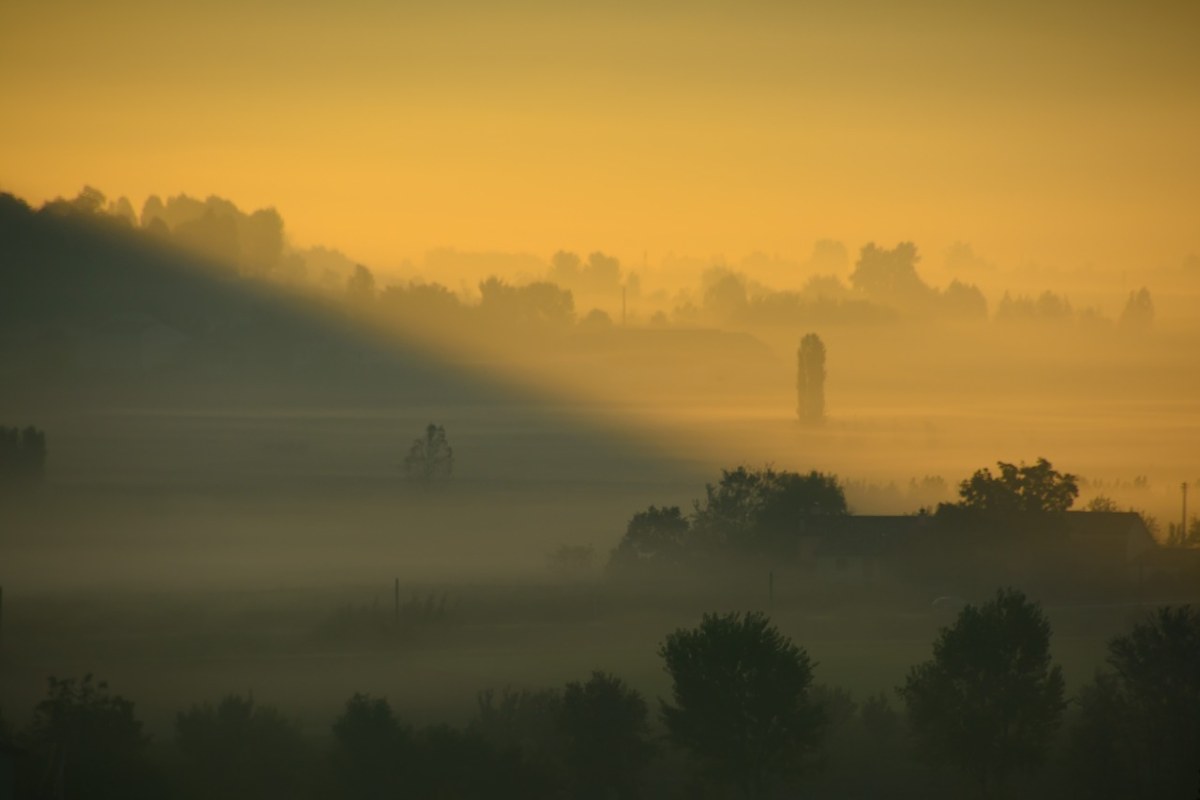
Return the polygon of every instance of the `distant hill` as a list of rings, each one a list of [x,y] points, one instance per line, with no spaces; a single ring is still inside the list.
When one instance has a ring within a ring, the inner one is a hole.
[[[334,306],[234,272],[115,218],[51,208],[36,211],[10,195],[0,195],[0,372],[8,394],[6,405],[18,400],[62,403],[244,401],[323,403],[337,400],[358,403],[397,402],[444,403],[513,400],[511,391],[448,366],[399,341],[377,341],[355,326]]]

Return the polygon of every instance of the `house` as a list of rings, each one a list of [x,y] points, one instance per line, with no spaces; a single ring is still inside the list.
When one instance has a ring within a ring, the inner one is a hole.
[[[885,516],[848,516],[823,519],[818,526],[809,525],[800,538],[800,561],[824,582],[866,586],[885,578],[915,583],[968,582],[975,579],[1020,583],[1136,585],[1145,579],[1148,568],[1165,569],[1164,552],[1139,515],[1133,512],[1067,512],[1060,514],[1014,515],[998,518],[972,514]],[[1182,560],[1168,562],[1178,571]]]
[[[1140,583],[1153,586],[1188,589],[1194,590],[1200,586],[1200,547],[1163,546],[1148,550],[1140,554],[1136,560]]]
[[[1142,517],[1137,512],[1101,512],[1082,511],[1065,513],[1066,547],[1067,562],[1091,573],[1093,577],[1127,583],[1140,583],[1144,576],[1143,562],[1163,549],[1150,531]]]
[[[933,520],[927,515],[904,516],[840,516],[821,520],[819,529],[801,539],[802,561],[825,582],[847,585],[869,585],[896,571],[896,566],[909,556],[906,551],[922,546]]]

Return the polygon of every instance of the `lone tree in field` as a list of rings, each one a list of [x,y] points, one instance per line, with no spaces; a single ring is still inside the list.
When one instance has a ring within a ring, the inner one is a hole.
[[[671,704],[661,702],[661,715],[672,740],[687,749],[701,764],[712,780],[735,788],[746,798],[769,797],[773,783],[801,770],[803,757],[817,745],[825,726],[824,712],[809,698],[813,665],[806,652],[778,631],[763,614],[753,613],[705,614],[698,629],[680,629],[669,635],[658,651],[673,681]]]
[[[415,439],[404,462],[404,468],[410,480],[425,486],[448,480],[452,474],[454,462],[452,449],[448,442],[444,427],[430,423],[426,429],[424,437]]]
[[[809,333],[802,338],[798,353],[797,382],[798,405],[797,412],[801,421],[808,423],[819,423],[824,420],[825,404],[824,396],[825,370],[825,346],[817,334]]]
[[[1011,774],[1040,766],[1065,709],[1062,668],[1051,664],[1049,648],[1050,626],[1039,606],[1017,591],[1006,588],[982,606],[966,605],[953,626],[943,629],[933,647],[933,659],[913,668],[900,692],[906,702],[909,720],[918,745],[928,758],[959,768],[973,780],[981,798],[998,797]]]
[[[615,572],[635,570],[645,567],[655,568],[674,567],[683,564],[687,557],[687,541],[689,530],[689,522],[678,506],[658,508],[652,505],[646,511],[635,513],[627,526],[626,533],[610,556],[609,569]]]

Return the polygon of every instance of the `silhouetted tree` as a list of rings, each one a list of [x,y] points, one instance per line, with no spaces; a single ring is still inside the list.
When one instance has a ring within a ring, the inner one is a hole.
[[[85,185],[76,198],[71,203],[78,212],[89,215],[94,215],[100,212],[104,207],[106,203],[106,196],[98,189],[89,185]]]
[[[105,681],[95,682],[89,673],[82,680],[49,678],[48,696],[36,706],[32,722],[24,737],[24,743],[39,764],[34,779],[40,785],[30,791],[31,796],[78,798],[131,798],[160,796],[162,789],[146,758],[148,739],[135,715],[133,702],[109,692]]]
[[[283,220],[275,208],[259,209],[250,215],[238,214],[243,265],[252,274],[264,275],[273,272],[280,263],[284,247]]]
[[[475,731],[461,731],[447,726],[439,725],[418,730],[413,737],[413,769],[405,786],[405,796],[417,798],[444,798],[451,800],[536,800],[553,796],[541,772],[523,759],[516,747],[494,747]]]
[[[565,740],[567,765],[572,777],[574,798],[628,798],[637,796],[641,773],[652,757],[654,750],[648,739],[647,706],[640,694],[627,686],[620,679],[602,672],[594,672],[586,683],[568,683],[562,695],[560,728]]]
[[[845,496],[835,477],[814,471],[806,475],[769,468],[754,470],[741,466],[734,470],[722,470],[722,477],[718,485],[707,484],[704,505],[697,504],[692,521],[692,529],[704,546],[719,549],[731,546],[747,551],[786,554],[804,530],[806,524],[816,518],[845,515],[847,511]]]
[[[567,286],[576,286],[579,280],[581,260],[577,254],[572,252],[559,250],[551,258],[550,280],[555,283]]]
[[[994,476],[987,467],[977,471],[968,479],[960,483],[959,493],[962,499],[956,506],[957,508],[994,514],[1030,513],[1039,514],[1065,511],[1070,508],[1079,492],[1076,475],[1058,472],[1045,458],[1039,458],[1034,465],[1023,464],[1019,466],[1004,462],[996,462],[1001,474]]]
[[[1039,606],[1017,591],[1006,589],[981,606],[968,605],[961,611],[954,625],[943,629],[934,644],[933,659],[913,668],[900,692],[906,703],[910,724],[921,750],[932,760],[954,765],[972,778],[982,798],[994,796],[1013,773],[1040,766],[1065,709],[1064,682],[1060,667],[1052,664],[1049,650],[1050,626]]]
[[[345,796],[367,800],[383,800],[403,795],[406,773],[410,768],[411,734],[397,719],[386,699],[356,693],[347,701],[344,711],[333,724],[335,745],[333,754],[335,777]]]
[[[1088,501],[1084,507],[1084,511],[1095,512],[1117,512],[1121,510],[1117,503],[1109,497],[1104,495],[1097,495]]]
[[[823,421],[825,409],[824,387],[826,374],[825,367],[826,353],[824,343],[816,333],[808,333],[802,339],[797,355],[798,359],[797,374],[798,416],[802,422],[817,423]]]
[[[572,322],[574,317],[574,299],[571,292],[548,282],[536,282],[521,286],[513,286],[495,277],[491,277],[479,284],[481,296],[479,311],[485,317],[499,323],[537,326],[548,325],[566,325]]]
[[[956,241],[947,249],[944,265],[948,271],[956,273],[965,273],[995,270],[995,265],[977,253],[969,242]]]
[[[1151,296],[1147,288],[1143,286],[1140,290],[1131,292],[1120,317],[1120,324],[1125,327],[1137,330],[1145,330],[1152,326],[1155,312]]]
[[[39,481],[44,478],[47,456],[46,433],[30,425],[23,429],[0,426],[0,486]]]
[[[1074,777],[1083,796],[1101,798],[1159,797],[1186,797],[1199,790],[1200,772],[1200,610],[1192,606],[1160,607],[1125,635],[1114,638],[1109,644],[1108,671],[1103,671],[1079,694],[1080,718],[1073,733]]]
[[[253,699],[230,694],[214,706],[208,703],[194,706],[176,716],[176,743],[184,762],[185,781],[181,789],[185,795],[200,798],[254,798],[301,795],[309,780],[310,753],[297,724],[272,707],[256,704]]]
[[[1020,294],[1014,297],[1006,290],[998,305],[996,312],[996,320],[1002,322],[1028,322],[1037,320],[1037,308],[1032,298],[1026,295]]]
[[[863,247],[850,279],[851,284],[857,289],[875,298],[896,303],[909,303],[932,297],[932,291],[921,279],[916,271],[916,264],[920,259],[916,246],[911,242],[901,242],[890,250],[880,248],[872,242]]]
[[[821,239],[814,243],[812,253],[805,266],[808,273],[842,273],[848,265],[849,259],[845,245],[841,241],[826,239]]]
[[[1035,303],[1036,312],[1039,319],[1043,321],[1058,322],[1069,321],[1073,316],[1073,309],[1067,297],[1047,290],[1041,293]]]
[[[800,297],[805,300],[819,302],[841,301],[849,298],[849,291],[840,278],[835,275],[813,275],[805,283],[800,292]]]
[[[395,285],[387,287],[379,296],[379,305],[394,320],[401,323],[414,323],[441,328],[457,329],[463,321],[464,307],[458,296],[441,284],[410,282],[406,285]]]
[[[430,423],[426,429],[425,436],[414,440],[404,463],[404,468],[411,481],[427,486],[440,482],[447,481],[452,475],[454,463],[453,451],[448,441],[444,427]]]
[[[973,284],[966,284],[954,279],[947,287],[941,297],[941,304],[947,314],[954,317],[984,319],[987,315],[987,302],[981,290]]]
[[[736,320],[745,316],[749,307],[749,302],[745,276],[723,268],[715,268],[705,273],[705,286],[703,298],[703,304],[705,312],[722,320]]]
[[[355,303],[367,303],[374,298],[376,287],[375,279],[371,271],[366,267],[360,264],[356,264],[352,275],[347,279],[346,290],[348,298]]]
[[[766,797],[775,781],[800,772],[803,758],[818,744],[824,725],[823,713],[807,696],[812,680],[812,664],[806,652],[778,631],[763,614],[755,613],[705,614],[698,629],[679,629],[667,637],[659,652],[672,679],[672,703],[661,702],[662,717],[672,740],[689,751],[713,780],[735,787],[747,798]]]
[[[127,197],[122,196],[114,200],[109,202],[106,212],[112,217],[121,221],[131,227],[136,227],[138,223],[136,214],[130,201]]]
[[[620,264],[618,259],[598,251],[590,254],[586,265],[580,271],[580,288],[592,292],[614,292],[620,287]]]
[[[476,712],[468,727],[470,733],[480,736],[495,749],[515,749],[529,769],[540,772],[548,784],[565,785],[565,744],[561,729],[562,693],[556,689],[514,690],[507,688],[498,693],[490,689],[478,694]]]
[[[645,511],[636,513],[628,524],[626,533],[610,557],[610,569],[625,570],[642,564],[658,567],[681,564],[686,558],[686,539],[690,526],[679,507],[659,507],[651,506]]]

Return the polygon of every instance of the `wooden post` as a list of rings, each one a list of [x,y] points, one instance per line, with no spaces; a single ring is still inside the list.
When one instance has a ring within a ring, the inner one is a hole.
[[[1186,542],[1188,532],[1187,529],[1187,501],[1188,485],[1186,481],[1181,484],[1182,494],[1182,520],[1180,532],[1180,543],[1182,544]]]
[[[397,628],[399,627],[400,619],[400,584],[398,576],[394,581],[394,621]]]

